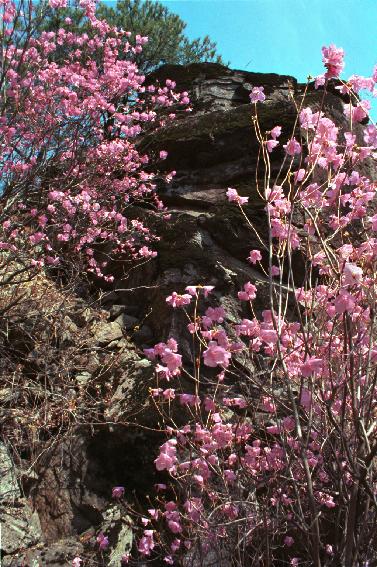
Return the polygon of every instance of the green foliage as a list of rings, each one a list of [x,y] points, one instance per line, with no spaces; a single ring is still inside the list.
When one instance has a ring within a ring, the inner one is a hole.
[[[175,64],[184,64],[207,61],[224,63],[221,57],[216,50],[216,43],[211,41],[208,36],[190,41],[185,34],[186,23],[177,15],[172,13],[160,3],[149,0],[119,0],[114,7],[104,3],[100,3],[97,10],[98,17],[105,20],[111,25],[149,38],[148,44],[143,47],[143,52],[136,57],[136,62],[142,72],[146,73],[150,72],[159,66],[166,63]],[[64,24],[64,19],[69,16],[72,20],[71,31],[85,30],[83,12],[76,7],[66,9],[52,10],[49,18],[43,25],[43,30],[56,31]]]

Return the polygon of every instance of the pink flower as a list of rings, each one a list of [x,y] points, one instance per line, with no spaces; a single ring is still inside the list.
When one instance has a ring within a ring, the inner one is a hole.
[[[272,138],[275,140],[281,135],[282,127],[280,126],[275,126],[271,131],[270,133]]]
[[[232,482],[234,482],[237,478],[236,473],[235,475],[234,471],[226,469],[225,471],[224,469],[224,475],[227,481],[231,483]]]
[[[309,410],[312,402],[312,397],[311,393],[308,389],[304,388],[303,387],[301,391],[300,404],[307,410]]]
[[[277,343],[278,337],[276,331],[272,329],[261,329],[259,338],[263,341],[268,345],[272,346],[273,345]]]
[[[304,178],[306,173],[305,169],[302,168],[297,171],[296,171],[294,175],[294,179],[295,183],[297,183],[301,182]]]
[[[175,534],[182,532],[182,528],[178,521],[170,520],[168,522],[168,526],[171,531]]]
[[[370,103],[366,100],[361,100],[356,106],[352,108],[352,118],[354,122],[362,122],[368,115],[368,111],[369,111],[371,107]],[[346,110],[349,110],[348,106]]]
[[[177,442],[176,439],[172,439],[164,443],[160,448],[160,453],[158,457],[154,462],[157,470],[159,471],[166,470],[172,473],[175,469],[175,466],[177,462],[176,451],[176,446]]]
[[[333,546],[329,544],[326,544],[325,549],[327,554],[331,556],[334,555]]]
[[[332,508],[336,507],[336,503],[334,501],[332,496],[326,493],[322,492],[318,492],[317,495],[316,495],[320,503],[331,509]]]
[[[292,138],[283,146],[287,154],[293,156],[300,153],[301,151],[301,146],[299,142],[294,138]]]
[[[325,74],[325,78],[329,79],[338,77],[342,71],[344,67],[344,60],[343,62],[344,55],[344,51],[342,48],[338,48],[332,44],[328,47],[322,47],[322,60],[327,70]]]
[[[165,453],[161,453],[158,458],[154,460],[156,467],[157,471],[167,470],[173,470],[176,460],[171,456]]]
[[[184,289],[192,296],[196,296],[197,294],[197,286],[188,286]]]
[[[364,139],[365,143],[373,147],[373,148],[377,148],[377,129],[375,125],[373,124],[368,124],[364,129]]]
[[[352,263],[347,262],[344,266],[343,273],[343,281],[344,285],[353,285],[362,282],[363,273],[362,269],[356,265]]]
[[[271,139],[266,141],[266,146],[269,153],[271,153],[274,148],[278,145],[279,145],[279,142],[276,140]]]
[[[33,244],[37,244],[43,239],[45,235],[41,232],[37,232],[28,237],[30,241]]]
[[[206,397],[204,401],[204,408],[206,412],[212,411],[212,412],[216,410],[216,406],[214,402],[211,398]]]
[[[284,539],[284,545],[288,546],[286,547],[291,547],[293,545],[294,541],[294,539],[290,536],[286,536]]]
[[[323,360],[320,358],[310,357],[302,364],[300,369],[302,376],[307,377],[311,376],[311,375],[321,371],[323,367]]]
[[[225,315],[225,311],[222,307],[218,307],[214,308],[210,307],[206,310],[205,315],[211,322],[215,322],[222,323],[224,319]]]
[[[232,406],[238,407],[241,409],[242,409],[246,408],[248,404],[247,403],[243,398],[242,398],[237,397],[232,399]]]
[[[166,302],[174,308],[179,307],[190,304],[191,300],[191,295],[187,294],[180,295],[175,292],[173,292],[171,296],[166,297]]]
[[[181,542],[182,541],[177,538],[176,539],[175,538],[171,544],[171,549],[173,553],[177,551],[180,548]]]
[[[175,390],[171,388],[167,389],[165,389],[162,393],[163,397],[167,400],[173,400],[175,397]]]
[[[249,198],[247,197],[243,197],[239,196],[237,190],[233,188],[228,188],[227,192],[226,193],[229,202],[236,202],[237,204],[242,205],[247,203]]]
[[[49,0],[49,6],[54,9],[63,8],[67,7],[67,0]]]
[[[226,367],[229,365],[229,361],[232,355],[222,347],[218,345],[217,341],[210,341],[207,350],[204,351],[203,356],[205,365],[211,367],[215,367],[219,365]]]
[[[76,556],[72,561],[72,567],[80,567],[80,566],[83,561],[80,557]]]
[[[179,395],[181,405],[187,405],[192,406],[199,405],[200,403],[200,398],[197,396],[192,394],[184,393]]]
[[[199,330],[199,325],[196,323],[189,323],[187,326],[188,331],[192,334]]]
[[[138,545],[138,549],[141,554],[145,556],[149,556],[151,552],[154,548],[155,547],[154,536],[153,530],[145,530],[143,536],[140,540]]]
[[[139,250],[139,255],[146,258],[152,257],[156,257],[158,252],[150,250],[147,246],[142,246]]]
[[[161,357],[162,358],[162,362],[166,365],[169,371],[174,374],[182,365],[182,356],[174,352],[167,348],[163,353]]]
[[[272,398],[264,396],[262,399],[262,405],[263,409],[269,413],[274,413],[276,410],[276,406],[272,399]]]
[[[174,374],[166,367],[160,364],[157,364],[155,368],[157,374],[160,379],[164,379],[168,381],[169,382],[172,377],[176,374],[178,374],[178,372]]]
[[[148,513],[149,513],[153,520],[158,520],[159,516],[159,511],[155,509],[148,509]]]
[[[352,311],[355,307],[355,301],[351,295],[347,292],[345,290],[341,290],[334,302],[335,312],[339,314],[341,314],[347,311]]]
[[[108,537],[107,537],[102,533],[104,532],[99,532],[101,533],[97,536],[96,540],[99,545],[99,548],[101,551],[106,549],[108,547],[109,543]]]
[[[251,282],[247,282],[244,286],[244,291],[242,291],[238,292],[238,298],[242,301],[251,301],[256,298],[256,293],[257,289],[256,288]]]
[[[277,435],[281,433],[279,426],[275,425],[270,426],[266,427],[266,432],[272,435]]]
[[[211,293],[214,288],[214,286],[204,285],[206,286],[202,286],[203,291],[204,295],[204,297],[206,297]]]
[[[203,290],[204,297],[207,297],[209,294],[214,288],[214,286],[207,286],[209,285],[204,286],[198,285],[200,286],[187,286],[185,289],[189,294],[193,296],[197,296],[198,289],[199,290]]]
[[[284,430],[289,432],[293,430],[295,427],[295,421],[293,417],[288,416],[283,419],[282,424]]]
[[[280,275],[280,268],[278,266],[272,265],[271,268],[271,274],[272,276],[276,276]]]
[[[118,499],[123,497],[125,490],[126,489],[122,486],[117,486],[112,489],[112,497]]]
[[[260,251],[258,250],[251,250],[247,259],[250,263],[255,264],[263,259]]]
[[[264,87],[262,86],[259,87],[255,86],[257,87],[253,87],[251,92],[249,96],[252,103],[257,103],[258,101],[263,102],[266,98],[265,94],[264,93]]]
[[[377,215],[376,213],[373,217],[369,217],[369,222],[371,222],[373,231],[377,231]]]
[[[164,151],[160,151],[159,154],[159,156],[161,160],[165,160],[168,154],[168,152]]]

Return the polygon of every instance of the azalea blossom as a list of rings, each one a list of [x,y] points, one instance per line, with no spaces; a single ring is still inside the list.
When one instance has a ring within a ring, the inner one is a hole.
[[[149,556],[154,548],[155,546],[154,535],[154,531],[152,530],[144,530],[144,534],[142,538],[140,540],[138,544],[138,549],[140,553],[144,556]]]
[[[291,547],[293,545],[294,541],[294,539],[290,536],[285,536],[284,541],[284,545],[288,547]]]
[[[255,264],[258,262],[259,262],[262,260],[262,256],[260,251],[258,250],[251,250],[249,254],[249,257],[247,258],[250,263]]]
[[[224,348],[218,345],[217,341],[210,341],[207,349],[203,352],[204,365],[211,367],[215,367],[219,365],[224,367],[228,367],[231,356],[231,353]]]
[[[54,9],[65,8],[67,7],[67,0],[49,0],[49,6]]]
[[[335,312],[339,314],[352,311],[355,307],[356,303],[352,295],[342,289],[334,301]]]
[[[109,546],[109,542],[108,537],[103,534],[103,532],[100,532],[96,539],[97,543],[99,544],[99,548],[101,551],[105,550]]]
[[[265,101],[266,97],[264,93],[264,87],[262,86],[258,86],[260,87],[254,86],[256,87],[253,87],[249,96],[252,103],[263,102]]]
[[[124,496],[125,488],[122,486],[117,486],[112,489],[112,497],[118,499],[123,497]]]
[[[352,263],[346,262],[343,269],[343,281],[344,285],[352,285],[360,283],[362,281],[363,273],[362,269],[356,265]]]
[[[277,140],[271,139],[266,141],[266,146],[269,153],[271,153],[275,147],[279,145],[279,143]]]
[[[322,60],[327,70],[324,76],[328,79],[333,78],[337,78],[343,70],[344,66],[344,51],[342,48],[338,48],[332,44],[328,47],[322,47],[322,54],[323,56]]]
[[[179,295],[178,293],[174,292],[171,295],[166,298],[166,302],[170,305],[175,308],[177,307],[181,307],[185,305],[189,305],[192,299],[191,295],[187,294]]]
[[[250,281],[243,285],[244,289],[245,290],[238,292],[238,298],[243,301],[251,301],[256,298],[256,293],[257,289]]]
[[[237,190],[233,188],[228,188],[227,192],[226,193],[229,202],[235,202],[240,205],[246,204],[248,202],[249,198],[247,197],[243,197],[239,196]]]
[[[282,127],[280,126],[275,126],[271,131],[270,133],[272,138],[275,140],[281,135]]]
[[[323,361],[321,358],[309,357],[301,366],[301,372],[302,376],[306,377],[319,372],[322,370],[323,365]]]
[[[293,156],[297,154],[301,153],[301,146],[299,142],[294,138],[291,138],[283,147],[288,155]]]

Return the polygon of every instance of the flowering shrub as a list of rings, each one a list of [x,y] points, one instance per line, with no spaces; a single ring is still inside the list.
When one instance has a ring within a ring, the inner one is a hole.
[[[352,101],[344,107],[349,127],[343,132],[323,111],[305,107],[305,95],[299,103],[296,131],[285,134],[286,144],[278,140],[283,131],[278,124],[269,132],[262,132],[258,120],[258,106],[267,99],[262,87],[254,87],[251,93],[256,134],[259,141],[265,182],[259,194],[264,201],[269,231],[268,241],[259,238],[263,250],[251,250],[247,261],[259,265],[265,276],[257,285],[247,281],[237,295],[241,305],[249,304],[249,315],[233,324],[222,307],[216,307],[216,291],[207,286],[189,286],[181,293],[173,292],[166,300],[172,309],[184,309],[189,319],[186,332],[192,336],[194,367],[179,355],[179,346],[173,337],[144,352],[148,358],[156,361],[156,386],[150,392],[165,425],[166,438],[154,462],[165,483],[157,486],[156,505],[142,521],[138,552],[147,559],[161,556],[167,565],[367,565],[375,554],[377,510],[376,429],[377,392],[376,300],[377,216],[373,214],[377,184],[362,174],[359,167],[366,158],[375,157],[377,130],[372,123],[365,128],[361,144],[354,124],[364,120],[369,106],[355,95],[362,89],[374,90],[377,79],[376,69],[371,78],[353,77],[347,82],[340,82],[335,86]],[[323,48],[324,75],[316,78],[316,86],[324,85],[324,101],[329,80],[338,77],[344,66],[342,50],[332,46]],[[292,252],[299,251],[308,266],[302,286],[296,287],[292,265]],[[270,155],[280,143],[285,151],[284,163],[276,180],[271,178]],[[230,206],[239,206],[246,216],[248,196],[240,196],[234,187],[226,191]],[[257,306],[259,287],[263,285],[269,289],[269,303],[261,313]]]
[[[155,175],[146,171],[146,165],[166,158],[167,153],[162,150],[158,156],[148,156],[138,151],[137,140],[142,133],[174,118],[174,108],[183,108],[188,102],[187,93],[177,94],[174,90],[175,84],[168,80],[164,86],[144,85],[144,76],[139,73],[133,59],[147,41],[145,37],[130,38],[131,33],[114,28],[96,18],[93,0],[79,0],[91,25],[91,35],[70,32],[70,20],[56,32],[44,32],[37,38],[34,34],[33,21],[44,16],[31,3],[3,0],[0,8],[4,30],[1,47],[2,51],[0,145],[1,198],[0,219],[0,249],[6,252],[7,263],[14,258],[20,263],[39,267],[68,265],[76,271],[88,271],[111,282],[113,275],[105,273],[108,259],[116,255],[136,259],[145,259],[156,255],[152,248],[155,237],[130,210],[134,204],[147,203],[158,212],[163,206],[156,194]],[[65,7],[65,0],[50,0],[51,8]],[[66,53],[62,63],[56,63],[54,57],[58,53]]]

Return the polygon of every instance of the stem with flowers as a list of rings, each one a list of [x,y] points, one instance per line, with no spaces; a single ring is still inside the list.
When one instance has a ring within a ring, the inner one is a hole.
[[[365,122],[369,103],[358,98],[361,90],[375,91],[377,71],[369,78],[353,76],[347,81],[335,82],[343,68],[343,51],[332,45],[322,49],[325,74],[316,78],[315,86],[323,88],[322,105],[317,110],[305,105],[305,97],[295,102],[298,113],[294,131],[287,133],[277,124],[270,132],[262,132],[258,119],[258,105],[267,103],[262,86],[251,90],[252,120],[260,146],[262,190],[269,237],[265,242],[247,216],[248,197],[239,195],[236,189],[228,188],[228,202],[240,208],[262,245],[261,250],[251,250],[248,261],[259,266],[266,276],[258,282],[246,282],[238,295],[243,316],[236,325],[216,303],[220,299],[216,290],[208,286],[188,286],[182,294],[175,291],[165,300],[174,309],[183,309],[190,319],[186,332],[192,335],[196,355],[194,369],[179,353],[179,346],[173,336],[144,352],[148,358],[156,361],[156,386],[150,393],[163,419],[166,438],[154,463],[163,480],[138,542],[138,553],[147,559],[159,556],[169,565],[343,565],[350,567],[365,565],[375,556],[377,511],[376,429],[377,391],[376,301],[377,215],[373,214],[377,184],[360,172],[365,159],[373,159],[377,145],[377,128],[371,123],[362,130],[363,139],[360,143],[360,122]],[[349,125],[343,132],[323,111],[330,82],[351,100],[344,108]],[[281,143],[286,156],[276,179],[271,178],[270,155]],[[307,270],[299,287],[294,276],[293,253],[301,254]],[[258,306],[258,288],[268,286],[268,305]]]

